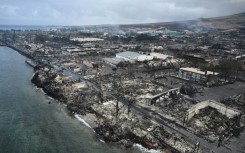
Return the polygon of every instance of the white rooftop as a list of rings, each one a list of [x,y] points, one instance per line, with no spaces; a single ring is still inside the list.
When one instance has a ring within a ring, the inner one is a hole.
[[[118,56],[129,58],[136,58],[141,55],[142,54],[140,54],[136,52],[129,51],[125,51],[123,52],[117,53],[117,57]]]
[[[91,42],[94,41],[92,42],[97,41],[102,41],[105,39],[95,38],[79,38],[78,37],[70,39],[74,41],[85,42]]]
[[[156,58],[165,60],[169,57],[173,57],[165,54],[164,54],[153,52],[149,54],[153,56]]]
[[[205,73],[205,71],[201,71],[200,69],[192,67],[187,67],[185,68],[179,68],[182,70],[191,72],[200,74],[205,75]],[[207,74],[208,75],[214,75],[212,74],[217,75],[220,73],[214,72],[213,74],[213,71],[207,71],[206,75]]]

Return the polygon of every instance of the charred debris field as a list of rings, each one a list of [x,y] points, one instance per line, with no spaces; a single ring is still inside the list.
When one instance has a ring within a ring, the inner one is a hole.
[[[77,27],[59,27],[55,29],[37,30],[0,30],[1,45],[9,46],[28,57],[27,63],[33,67],[34,74],[31,80],[38,88],[42,88],[46,94],[64,104],[71,114],[78,118],[83,119],[95,132],[97,136],[107,143],[119,144],[127,148],[131,148],[137,144],[144,146],[148,151],[155,150],[162,152],[236,152],[243,151],[245,146],[244,142],[245,138],[244,128],[245,122],[245,64],[245,45],[244,38],[245,34],[244,13],[231,16],[180,22],[162,23],[136,25],[122,25],[116,26],[112,25]]]

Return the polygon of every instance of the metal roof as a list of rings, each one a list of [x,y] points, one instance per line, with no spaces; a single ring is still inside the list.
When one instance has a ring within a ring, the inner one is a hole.
[[[112,64],[117,65],[122,61],[125,61],[123,59],[117,58],[103,58],[104,60]]]
[[[117,56],[119,56],[127,58],[136,58],[142,54],[136,53],[138,52],[128,51],[123,51],[125,52],[117,53]]]

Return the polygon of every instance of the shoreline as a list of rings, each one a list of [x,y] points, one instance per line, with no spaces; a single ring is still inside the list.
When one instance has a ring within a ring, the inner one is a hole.
[[[33,60],[34,60],[34,57],[32,56],[26,52],[20,49],[19,49],[16,47],[12,45],[7,43],[6,45],[3,45],[10,48],[16,51],[20,54],[24,56]]]
[[[181,152],[175,148],[170,145],[164,145],[158,144],[159,146],[157,149],[152,148],[153,144],[151,141],[148,141],[142,138],[138,138],[137,136],[132,139],[130,138],[132,133],[130,130],[130,134],[125,131],[121,131],[124,133],[113,134],[113,135],[110,134],[110,130],[111,128],[115,130],[116,127],[114,125],[110,125],[111,123],[108,124],[108,119],[100,114],[99,112],[96,112],[96,110],[92,110],[98,120],[103,121],[98,124],[98,127],[92,128],[84,119],[80,119],[75,116],[79,114],[80,112],[76,112],[77,106],[70,106],[73,107],[69,108],[67,103],[69,99],[63,95],[60,95],[49,86],[42,84],[42,82],[38,81],[39,77],[42,77],[45,81],[45,79],[49,80],[50,78],[42,74],[38,74],[43,72],[45,71],[38,69],[40,70],[36,70],[33,74],[31,81],[37,88],[42,90],[47,96],[58,102],[62,103],[66,105],[66,110],[74,117],[78,120],[82,122],[88,127],[91,128],[94,132],[105,140],[105,142],[119,143],[119,145],[121,145],[127,148],[130,148],[134,146],[134,145],[138,145],[145,149],[149,151],[157,151],[157,153],[163,153],[163,150],[172,150],[170,151],[174,153],[177,152]],[[31,57],[35,62],[35,59],[28,54],[23,51],[22,50],[10,45],[5,45],[10,48],[11,48],[19,53],[24,56],[28,58]],[[82,113],[80,113],[82,115],[86,114],[91,113],[90,110],[82,110]],[[54,72],[50,75],[57,75],[57,72]],[[71,109],[75,107],[75,111]],[[147,143],[151,143],[149,147]],[[109,135],[106,134],[109,132]],[[62,90],[64,89],[60,89],[58,90]]]
[[[86,126],[91,129],[93,129],[91,130],[95,133],[94,129],[90,126],[90,124],[85,121],[84,118],[82,118],[79,114],[75,114],[74,117],[81,122]]]
[[[134,143],[132,147],[132,148],[134,147],[138,149],[143,153],[165,153],[159,150],[149,149],[145,147],[140,144],[136,143]],[[36,84],[32,82],[33,86],[37,88],[36,89],[41,91],[42,93],[42,94],[46,95],[48,99],[53,100],[56,102],[63,103],[64,105],[64,102],[61,102],[49,92],[46,92],[44,88],[36,85]],[[72,116],[76,118],[79,122],[83,123],[86,127],[91,129],[96,135],[98,135],[92,126],[88,123],[85,120],[82,116],[84,116],[85,115],[76,114],[72,114]],[[34,60],[34,58],[20,49],[18,49],[11,45],[8,44],[4,45],[0,45],[0,47],[8,47],[12,49],[20,54],[25,57]],[[105,143],[107,142],[103,139],[99,139],[99,140],[101,143]],[[67,107],[64,109],[70,113],[72,113]],[[33,73],[32,78],[34,77],[36,73]],[[30,64],[29,66],[34,70],[34,66],[33,68]]]
[[[134,143],[132,147],[133,148],[135,148],[139,149],[142,153],[165,153],[165,152],[158,150],[152,149],[148,149],[144,147],[140,144]],[[87,122],[86,121],[86,117],[78,114],[75,114],[75,118],[89,128],[96,134],[95,130],[93,129],[91,125]],[[97,140],[101,141],[99,142],[106,143],[104,140],[100,139]]]
[[[112,141],[108,141],[108,138],[100,135],[101,134],[95,131],[97,130],[94,130],[100,126],[97,125],[97,121],[94,121],[99,119],[97,115],[87,112],[86,111],[85,115],[75,113],[70,110],[66,107],[65,109],[75,118],[88,128],[89,128],[98,136],[102,138],[102,139],[99,138],[97,139],[103,143],[110,142],[126,147],[124,148],[131,148],[135,147],[141,151],[143,153],[166,153],[160,150],[153,149],[149,149],[143,146],[142,144],[136,143],[133,140],[132,142],[132,146],[128,147],[128,143],[122,143],[122,141],[129,141],[125,139],[123,139],[117,142]],[[46,96],[51,98],[57,102],[63,103],[64,105],[64,102],[62,102],[55,97],[54,98],[52,94],[49,93],[51,92],[46,92],[44,88],[43,87],[39,87],[35,82],[32,82],[35,87],[40,90],[41,90],[42,93],[46,95]],[[95,118],[95,120],[91,119],[86,119],[86,116],[90,114],[92,114]],[[91,122],[94,122],[94,125],[91,125],[91,123],[88,123],[87,120],[91,120]],[[34,78],[35,76],[35,72],[33,76]],[[65,105],[67,106],[66,103]],[[96,127],[95,125],[96,123]]]

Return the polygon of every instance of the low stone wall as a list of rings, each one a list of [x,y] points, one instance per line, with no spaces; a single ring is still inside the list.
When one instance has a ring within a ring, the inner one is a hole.
[[[199,103],[195,105],[189,109],[187,110],[186,115],[186,120],[190,120],[194,115],[199,113],[200,110],[205,108],[209,106],[210,107],[217,109],[217,111],[218,111],[222,114],[228,116],[226,117],[232,118],[236,116],[240,116],[241,114],[241,112],[240,111],[224,105],[224,104],[219,103],[213,100],[206,100],[208,101],[204,101]]]

